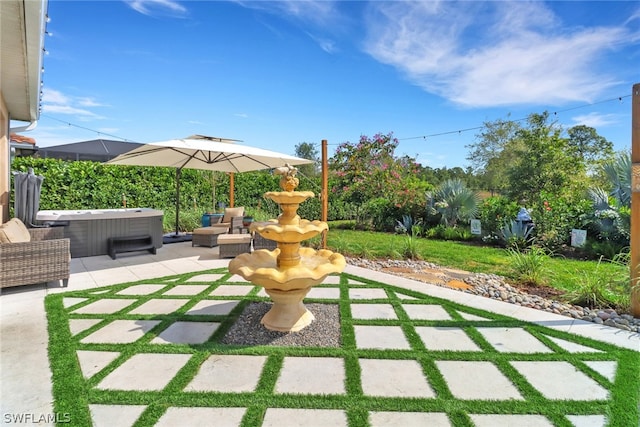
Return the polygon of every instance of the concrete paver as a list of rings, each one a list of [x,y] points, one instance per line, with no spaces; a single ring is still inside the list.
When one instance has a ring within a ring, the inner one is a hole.
[[[461,328],[449,327],[423,327],[419,326],[415,328],[423,343],[428,350],[443,351],[482,351]]]
[[[230,300],[204,300],[199,302],[186,312],[186,314],[191,315],[226,315],[230,313],[237,305],[240,301]]]
[[[306,297],[307,298],[330,299],[340,299],[340,288],[320,287],[313,287],[308,293]]]
[[[415,320],[451,320],[451,316],[449,314],[444,308],[439,305],[431,304],[403,304],[403,308],[407,314],[410,319]]]
[[[104,351],[96,351],[80,350],[76,352],[84,378],[89,378],[96,374],[119,356],[120,352]]]
[[[391,304],[351,304],[352,317],[355,319],[386,319],[397,320],[396,312]]]
[[[345,376],[344,360],[340,358],[316,357],[285,357],[280,375],[276,383],[275,389],[277,393],[316,394],[344,394],[345,390],[344,386]]]
[[[494,364],[490,362],[478,361],[435,361],[436,365],[444,378],[453,395],[457,398],[465,400],[507,400],[511,399],[518,400],[523,400],[523,398],[516,388],[508,378],[504,376]]]
[[[91,404],[89,407],[93,423],[93,427],[128,427],[133,426],[135,422],[146,408],[146,405],[107,405]]]
[[[371,427],[387,427],[391,426],[412,427],[423,427],[427,426],[432,427],[451,427],[451,424],[446,414],[447,413],[440,413],[410,412],[370,412],[369,419]]]
[[[196,295],[210,287],[207,285],[178,285],[162,293],[166,296],[181,295]]]
[[[354,329],[357,347],[364,349],[411,349],[410,345],[405,336],[402,330],[399,326],[375,326],[355,325]]]
[[[329,426],[336,427],[347,427],[347,418],[345,412],[340,410],[318,409],[298,409],[276,408],[270,408],[266,411],[262,427],[325,427]]]
[[[513,415],[491,414],[470,414],[470,417],[476,427],[514,426],[523,427],[553,427],[553,424],[546,417],[539,415]]]
[[[266,356],[226,355],[218,355],[214,354],[209,357],[200,367],[199,371],[190,383],[185,388],[186,391],[209,391],[232,392],[249,392],[254,390],[258,383],[262,369],[266,361]]]
[[[185,427],[187,424],[191,426],[204,426],[215,425],[215,427],[239,427],[246,410],[245,408],[226,408],[170,407],[154,426],[157,427]]]
[[[80,342],[85,343],[131,343],[136,341],[160,322],[155,320],[115,320],[83,338]]]
[[[349,289],[349,297],[351,300],[360,299],[388,299],[388,296],[384,289],[370,288],[356,288],[354,289]]]
[[[220,285],[209,294],[211,296],[242,296],[246,295],[252,291],[254,287],[247,285]]]
[[[498,352],[517,353],[551,353],[551,350],[528,332],[521,328],[490,328],[477,328],[477,330]]]
[[[134,355],[105,377],[95,388],[102,389],[129,390],[162,390],[173,378],[177,373],[188,361],[192,356],[189,354],[147,354],[143,353]]]
[[[549,399],[576,400],[594,400],[599,399],[606,400],[609,396],[609,392],[583,373],[579,371],[570,363],[561,361],[512,361],[511,364],[544,396]],[[559,377],[563,380],[558,381]]]
[[[371,396],[400,397],[410,397],[433,398],[435,394],[424,377],[422,368],[418,362],[413,360],[359,359],[361,371],[361,379],[363,394]]]
[[[613,382],[615,378],[617,366],[617,363],[613,361],[585,361],[584,363],[592,369],[599,373],[610,381]]]
[[[150,299],[150,300],[135,308],[129,311],[128,314],[168,314],[174,312],[190,301],[186,299]]]
[[[69,323],[70,331],[72,335],[76,335],[81,332],[90,328],[96,324],[101,322],[103,319],[70,319]]]
[[[130,286],[115,293],[118,295],[147,295],[155,293],[168,286],[163,284],[162,285],[158,284],[142,284]]]
[[[80,314],[111,314],[119,311],[133,304],[138,301],[135,299],[101,299],[79,308],[72,311],[73,313]]]
[[[158,336],[151,340],[151,343],[158,344],[200,344],[206,342],[209,338],[217,329],[221,324],[217,322],[186,322],[178,321],[173,323],[166,329],[159,333]]]
[[[224,274],[212,274],[209,273],[205,274],[199,274],[195,275],[187,280],[187,282],[214,282],[220,279],[223,275]]]

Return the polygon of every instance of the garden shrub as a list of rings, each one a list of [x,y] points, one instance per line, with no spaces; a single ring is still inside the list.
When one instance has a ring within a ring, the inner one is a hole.
[[[519,208],[518,204],[514,201],[511,201],[501,196],[493,196],[485,199],[482,203],[479,210],[479,217],[481,224],[483,236],[499,236],[500,231],[503,226],[510,221],[516,218]]]

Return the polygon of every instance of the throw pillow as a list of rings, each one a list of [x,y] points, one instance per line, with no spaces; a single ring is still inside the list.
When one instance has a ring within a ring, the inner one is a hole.
[[[27,228],[21,220],[17,218],[14,218],[4,224],[0,225],[0,243],[10,243],[29,242],[31,239],[30,234]]]

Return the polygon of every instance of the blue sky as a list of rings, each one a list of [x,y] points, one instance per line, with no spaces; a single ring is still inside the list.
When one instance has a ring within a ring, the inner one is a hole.
[[[640,2],[582,2],[324,1],[179,1],[175,0],[89,1],[50,0],[44,61],[42,114],[37,129],[23,134],[35,138],[40,147],[100,138],[150,142],[201,134],[242,140],[247,145],[294,154],[295,145],[305,141],[316,144],[327,138],[330,155],[337,144],[347,141],[356,142],[360,136],[392,132],[400,141],[396,155],[406,154],[431,167],[467,166],[467,145],[474,142],[478,130],[468,130],[497,119],[521,119],[534,112],[550,111],[566,127],[582,124],[593,126],[619,150],[631,148],[631,86],[640,81]]]

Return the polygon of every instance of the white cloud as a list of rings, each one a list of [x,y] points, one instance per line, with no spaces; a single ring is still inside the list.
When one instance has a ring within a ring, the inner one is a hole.
[[[96,119],[104,118],[87,108],[103,106],[92,98],[88,97],[83,97],[75,98],[67,95],[59,91],[47,88],[43,88],[42,107],[44,113],[53,113],[77,116],[79,120]]]
[[[327,37],[326,35],[320,36],[309,31],[309,27],[313,27],[319,32],[327,33],[327,31],[341,26],[343,15],[339,13],[336,6],[337,2],[330,0],[291,0],[277,1],[233,0],[240,6],[266,12],[276,16],[288,19],[303,25],[307,34],[311,39],[315,41],[321,49],[328,53],[334,53],[336,49],[335,41]],[[266,23],[263,23],[276,34],[280,34],[280,31]]]
[[[632,33],[624,27],[563,28],[557,17],[541,2],[402,2],[371,2],[367,23],[369,33],[366,43],[366,50],[373,58],[401,70],[411,82],[429,91],[464,107],[483,107],[525,104],[553,104],[574,101],[590,102],[605,90],[618,83],[609,73],[598,71],[597,61],[611,49],[628,43]]]
[[[187,9],[178,2],[171,0],[124,0],[127,5],[136,11],[145,15],[153,15],[158,13],[165,14],[168,12],[173,14],[182,15],[187,14]]]
[[[583,125],[595,128],[605,127],[606,126],[619,123],[618,117],[613,114],[602,114],[594,112],[588,114],[576,116],[571,118],[573,122],[573,126]]]
[[[319,25],[324,25],[336,18],[335,2],[328,0],[291,0],[275,1],[235,0],[235,2],[243,7],[248,8],[266,11],[276,15],[289,17],[298,20]]]

